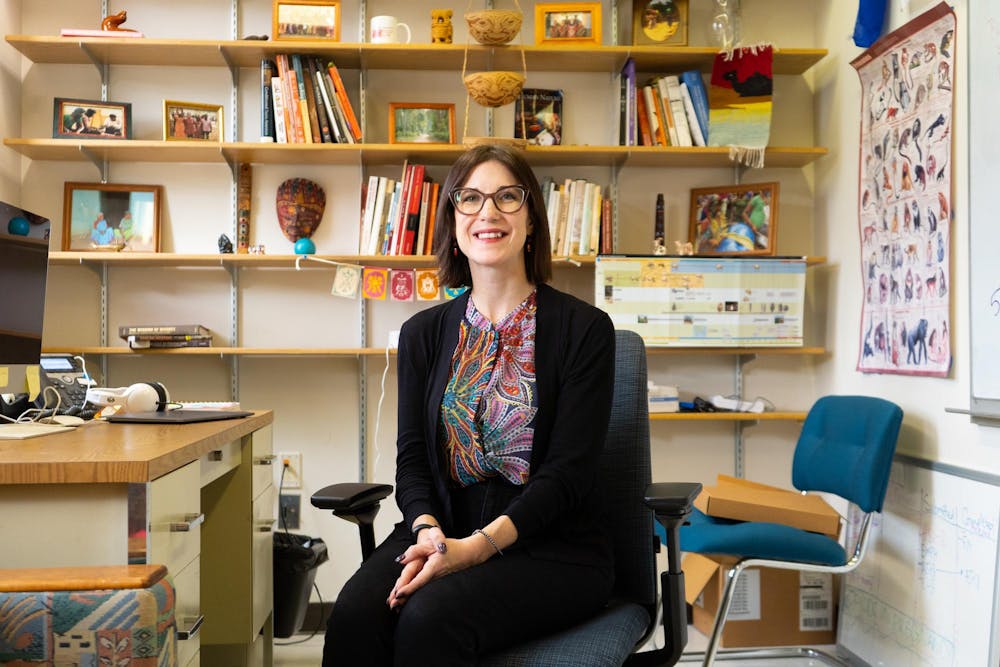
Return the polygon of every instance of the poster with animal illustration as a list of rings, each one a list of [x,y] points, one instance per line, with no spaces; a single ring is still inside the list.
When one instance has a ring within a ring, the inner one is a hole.
[[[861,137],[859,175],[859,216],[861,265],[863,273],[862,315],[857,369],[862,372],[947,376],[951,366],[950,286],[950,237],[952,217],[952,130],[956,23],[954,12],[943,2],[884,37],[852,62],[860,77],[862,92]]]

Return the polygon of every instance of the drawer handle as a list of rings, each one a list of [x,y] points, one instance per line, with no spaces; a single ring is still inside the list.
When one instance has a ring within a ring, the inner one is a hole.
[[[189,514],[185,515],[185,520],[181,522],[170,522],[170,532],[188,532],[197,526],[203,523],[205,519],[205,515],[202,513],[197,514]]]
[[[257,532],[270,532],[272,528],[276,521],[275,517],[270,519],[262,519],[257,521]]]
[[[204,620],[204,615],[198,615],[193,621],[189,627],[185,630],[178,629],[176,633],[177,640],[180,641],[188,640],[194,638],[199,632]],[[186,620],[191,620],[189,616]]]
[[[224,454],[222,450],[213,450],[209,452],[207,457],[209,461],[218,462],[223,460]]]
[[[263,456],[257,457],[253,460],[254,465],[272,465],[277,458],[276,454],[269,454]]]

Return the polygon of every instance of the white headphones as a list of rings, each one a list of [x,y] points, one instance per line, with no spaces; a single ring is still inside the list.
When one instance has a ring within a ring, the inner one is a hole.
[[[120,405],[123,413],[158,411],[164,411],[169,403],[169,394],[163,384],[158,382],[140,382],[127,387],[111,388],[88,388],[86,396],[87,401],[95,405],[101,406]]]

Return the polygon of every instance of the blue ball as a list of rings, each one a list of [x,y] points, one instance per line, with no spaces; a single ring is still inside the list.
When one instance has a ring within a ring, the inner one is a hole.
[[[314,254],[316,251],[316,247],[313,241],[309,237],[304,237],[297,240],[294,245],[294,253],[297,255],[305,255]]]
[[[11,217],[7,227],[8,233],[13,235],[26,236],[28,235],[30,228],[29,221],[24,217],[20,216]]]

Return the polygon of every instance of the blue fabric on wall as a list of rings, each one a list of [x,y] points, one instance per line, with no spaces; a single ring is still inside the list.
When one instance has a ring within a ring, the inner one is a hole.
[[[887,6],[887,0],[860,0],[856,23],[853,35],[854,42],[858,47],[866,48],[872,45],[882,33]]]

